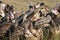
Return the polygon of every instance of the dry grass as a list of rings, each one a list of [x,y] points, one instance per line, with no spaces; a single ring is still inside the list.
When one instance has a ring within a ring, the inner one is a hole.
[[[60,1],[60,0],[2,0],[3,2],[9,4],[14,5],[15,10],[18,11],[22,11],[20,10],[25,11],[28,9],[28,3],[31,2],[34,4],[38,3],[36,2],[41,2],[42,1],[43,2],[51,8],[58,2]]]

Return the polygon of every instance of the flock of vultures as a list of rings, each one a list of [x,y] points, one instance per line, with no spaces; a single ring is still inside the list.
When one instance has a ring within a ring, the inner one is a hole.
[[[50,8],[46,5],[44,4],[46,3],[41,2],[37,2],[39,3],[32,5],[34,4],[29,3],[28,7],[29,9],[25,12],[21,11],[23,12],[15,12],[14,10],[14,6],[13,5],[5,4],[1,1],[0,2],[0,40],[54,40],[54,35],[58,35],[60,32],[60,3],[59,3],[51,9],[48,9]]]

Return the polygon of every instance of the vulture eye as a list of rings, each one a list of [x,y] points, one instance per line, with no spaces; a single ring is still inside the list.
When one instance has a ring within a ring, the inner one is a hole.
[[[60,14],[60,6],[57,10]]]
[[[31,6],[30,4],[29,8],[33,8],[32,4]]]
[[[3,2],[1,1],[0,1],[1,4]]]
[[[40,6],[44,6],[44,3],[40,3]]]

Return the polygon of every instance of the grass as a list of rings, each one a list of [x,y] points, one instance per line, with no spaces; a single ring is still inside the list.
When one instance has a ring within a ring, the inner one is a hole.
[[[31,2],[34,4],[35,4],[39,1],[41,2],[42,1],[43,2],[51,8],[58,2],[60,2],[60,0],[6,0],[2,0],[4,3],[14,5],[14,9],[17,11],[26,11],[28,8],[28,3]]]

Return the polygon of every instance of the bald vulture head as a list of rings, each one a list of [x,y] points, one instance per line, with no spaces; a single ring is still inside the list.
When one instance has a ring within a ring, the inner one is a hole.
[[[60,14],[60,3],[57,3],[54,7],[53,9],[56,9]]]
[[[42,1],[40,4],[40,2],[34,7],[38,8],[45,5]]]

